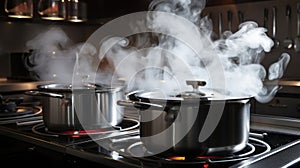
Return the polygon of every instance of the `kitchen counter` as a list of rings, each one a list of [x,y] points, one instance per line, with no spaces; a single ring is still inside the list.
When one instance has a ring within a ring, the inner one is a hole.
[[[32,90],[36,90],[38,85],[49,83],[51,81],[29,81],[17,80],[5,78],[0,78],[0,93],[12,92],[16,92]]]
[[[279,132],[282,133],[295,135],[300,136],[300,119],[288,117],[277,116],[267,115],[255,114],[251,114],[251,128],[257,130],[267,130],[275,132]]]

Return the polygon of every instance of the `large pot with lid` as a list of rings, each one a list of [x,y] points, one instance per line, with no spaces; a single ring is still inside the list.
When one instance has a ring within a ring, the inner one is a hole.
[[[25,94],[36,96],[42,96],[48,99],[49,104],[43,104],[43,120],[45,125],[48,130],[60,131],[71,130],[94,129],[106,128],[108,127],[115,126],[123,120],[124,112],[124,108],[117,105],[117,100],[124,99],[124,90],[122,86],[109,86],[93,84],[89,84],[80,86],[72,87],[72,85],[64,84],[58,84],[54,83],[52,84],[38,85],[36,90],[25,92]]]
[[[187,81],[187,84],[191,84],[195,90],[186,92],[173,96],[166,96],[159,92],[155,91],[137,91],[128,95],[126,100],[119,100],[118,103],[121,106],[130,106],[138,109],[140,116],[140,134],[142,143],[150,154],[205,155],[231,154],[242,150],[246,145],[248,141],[250,125],[250,97],[232,97],[224,96],[213,90],[201,90],[197,89],[198,85],[205,85],[205,82],[199,81]]]

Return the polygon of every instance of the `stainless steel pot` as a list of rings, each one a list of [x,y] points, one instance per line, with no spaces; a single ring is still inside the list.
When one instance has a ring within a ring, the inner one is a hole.
[[[216,93],[206,95],[202,92],[186,92],[176,96],[164,97],[159,93],[155,91],[146,92],[142,91],[129,94],[127,100],[119,100],[118,104],[122,106],[133,106],[139,110],[140,118],[140,133],[141,139],[144,145],[149,152],[155,154],[169,154],[167,153],[182,155],[208,155],[229,154],[242,150],[246,145],[248,141],[250,125],[250,97],[239,98],[229,97],[219,97]],[[194,86],[200,83],[191,81]]]
[[[39,85],[37,91],[29,91],[24,94],[35,96],[43,96],[49,99],[49,105],[43,105],[43,119],[44,123],[48,130],[62,131],[67,130],[96,129],[109,127],[114,126],[118,124],[122,121],[124,113],[124,108],[117,105],[117,100],[124,99],[124,92],[123,87],[109,87],[98,85],[92,85],[76,87],[72,87],[71,85],[59,84],[48,84],[44,85]]]

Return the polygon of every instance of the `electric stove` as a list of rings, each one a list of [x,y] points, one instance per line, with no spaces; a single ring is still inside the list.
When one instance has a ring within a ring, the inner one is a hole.
[[[96,130],[73,130],[60,132],[56,132],[49,130],[44,126],[42,118],[42,107],[35,103],[31,106],[26,106],[33,111],[16,116],[12,115],[10,120],[7,116],[0,118],[1,152],[1,162],[13,165],[37,166],[50,167],[58,166],[71,167],[166,167],[174,167],[183,166],[208,168],[213,167],[300,167],[300,145],[299,120],[288,118],[272,118],[272,116],[267,116],[252,114],[251,119],[251,127],[249,140],[245,148],[238,152],[224,155],[204,156],[184,156],[168,154],[159,154],[153,155],[144,147],[139,135],[139,117],[138,112],[134,109],[126,109],[123,121],[115,127]]]

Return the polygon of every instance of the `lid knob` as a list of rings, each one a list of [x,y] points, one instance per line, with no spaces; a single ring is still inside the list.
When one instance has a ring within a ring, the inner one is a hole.
[[[197,92],[198,91],[198,87],[201,86],[205,86],[206,85],[206,81],[202,81],[192,80],[187,80],[186,83],[187,85],[191,85],[193,87],[193,91]]]
[[[198,87],[201,86],[205,86],[206,84],[206,82],[204,81],[191,80],[187,80],[186,83],[187,85],[191,85],[193,87],[193,91],[186,91],[180,94],[176,95],[176,97],[181,97],[185,99],[189,99],[193,98],[200,99],[198,98],[203,99],[207,99],[207,98],[206,94],[198,90]]]

